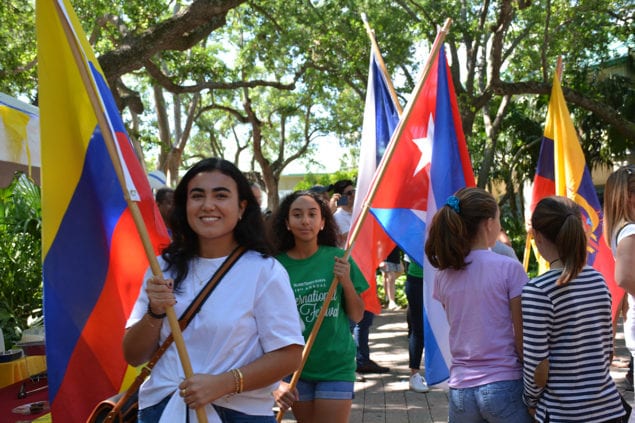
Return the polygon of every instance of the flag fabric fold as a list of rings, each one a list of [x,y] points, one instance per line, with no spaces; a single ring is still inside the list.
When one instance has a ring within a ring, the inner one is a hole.
[[[353,209],[353,222],[359,218],[365,193],[369,191],[376,168],[381,159],[399,120],[398,108],[392,98],[386,77],[379,66],[376,54],[371,47],[369,73],[365,103],[360,152],[360,158],[356,190],[357,194]],[[381,262],[387,257],[395,245],[375,219],[370,215],[363,222],[351,251],[352,257],[364,275],[370,286],[362,295],[367,310],[378,315],[381,311],[381,305],[377,296],[376,283],[376,270]]]
[[[588,234],[587,263],[603,274],[612,296],[612,314],[614,321],[617,317],[620,303],[625,293],[614,281],[614,260],[611,252],[604,240],[602,228],[603,216],[602,208],[588,168],[563,93],[557,73],[554,78],[543,137],[533,186],[530,207],[531,213],[541,198],[552,195],[567,196],[579,205]]]
[[[100,102],[103,106],[122,160],[121,167],[135,188],[131,198],[139,197],[138,205],[156,252],[170,240],[154,201],[146,175],[136,156],[102,72],[68,0],[38,0],[36,4],[36,23],[38,48],[42,165],[44,314],[50,403],[54,422],[84,421],[97,402],[121,390],[126,372],[131,373],[123,357],[121,345],[125,322],[139,291],[148,261],[106,145],[89,97],[70,47],[71,43],[78,43]],[[69,23],[75,39],[68,39],[62,24],[62,18]],[[57,8],[63,12],[61,19]]]
[[[448,339],[449,330],[445,314],[440,303],[432,298],[432,287],[436,270],[425,260],[424,247],[427,228],[439,204],[443,205],[448,197],[462,187],[476,185],[461,123],[456,97],[444,51],[442,46],[433,61],[428,76],[419,81],[404,111],[390,143],[391,157],[385,156],[378,168],[385,168],[381,179],[372,183],[378,186],[370,205],[370,212],[393,241],[413,260],[424,267],[424,304],[425,358],[426,378],[431,385],[439,384],[448,379],[451,358]],[[375,179],[380,178],[376,172]]]

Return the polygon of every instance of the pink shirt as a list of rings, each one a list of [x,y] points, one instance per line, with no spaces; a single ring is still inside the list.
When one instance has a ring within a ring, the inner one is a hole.
[[[522,379],[522,365],[516,352],[510,306],[510,300],[521,295],[523,286],[527,283],[528,277],[519,261],[487,250],[473,250],[466,258],[467,267],[460,271],[449,269],[437,272],[434,283],[433,295],[444,307],[450,328],[449,339],[452,361],[448,385],[453,388],[468,388],[500,381]]]

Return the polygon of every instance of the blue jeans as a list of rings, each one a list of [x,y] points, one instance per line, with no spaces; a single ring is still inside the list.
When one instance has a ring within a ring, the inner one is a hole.
[[[353,334],[357,347],[357,355],[356,353],[357,364],[366,364],[370,361],[369,342],[369,331],[373,322],[374,314],[366,310],[365,311],[362,320],[356,324],[351,321],[351,331]]]
[[[276,423],[276,420],[273,414],[265,416],[255,416],[249,415],[230,409],[214,405],[216,411],[220,417],[223,423]],[[171,397],[169,395],[157,404],[138,411],[138,423],[155,423],[159,421],[164,410]],[[186,410],[189,410],[185,404],[183,404],[184,410],[184,415],[188,415]],[[190,420],[186,417],[185,421]]]
[[[523,380],[517,380],[496,382],[475,387],[458,389],[450,388],[449,395],[449,423],[531,423],[532,421],[527,408],[522,401]]]
[[[171,395],[169,395],[158,403],[154,405],[138,411],[138,423],[154,423],[158,422],[165,408],[171,397]]]
[[[274,416],[272,411],[271,415],[264,415],[260,416],[252,415],[248,415],[244,413],[227,408],[214,405],[214,407],[220,418],[223,423],[276,423],[276,420]]]
[[[423,301],[423,278],[407,275],[405,285],[405,291],[408,303],[407,314],[409,349],[409,368],[414,369],[420,369],[424,347],[424,336],[423,313],[424,308]]]

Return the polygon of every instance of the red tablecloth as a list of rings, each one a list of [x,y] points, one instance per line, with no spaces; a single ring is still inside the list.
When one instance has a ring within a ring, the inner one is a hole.
[[[26,382],[25,387],[26,392],[39,388],[47,386],[48,379],[44,378],[37,381],[33,381],[29,379],[21,382],[18,382],[0,389],[0,421],[3,423],[27,422],[35,419],[49,412],[48,407],[48,388],[40,390],[36,392],[28,393],[25,398],[19,399],[18,396],[23,382]],[[11,411],[17,407],[33,404],[33,406],[27,408],[30,410],[37,410],[39,403],[45,401],[46,407],[39,412],[35,412],[31,414],[18,414]]]

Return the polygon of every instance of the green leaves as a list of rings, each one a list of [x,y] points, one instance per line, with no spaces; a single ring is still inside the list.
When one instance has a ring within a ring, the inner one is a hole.
[[[32,321],[42,319],[42,272],[41,249],[41,200],[39,187],[23,174],[18,174],[7,188],[0,189],[0,276],[0,322],[5,338],[5,345],[9,348],[20,338],[22,330],[26,329]]]

